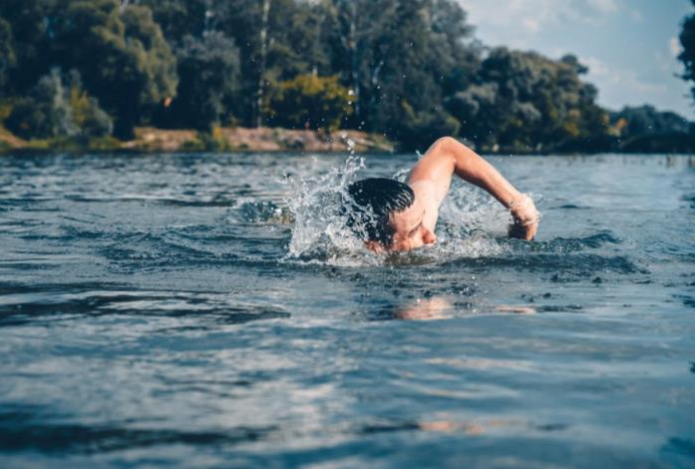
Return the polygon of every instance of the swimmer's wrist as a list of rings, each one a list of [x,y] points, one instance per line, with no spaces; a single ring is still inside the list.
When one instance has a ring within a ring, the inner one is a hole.
[[[515,189],[513,189],[501,199],[502,204],[504,205],[507,210],[512,210],[514,206],[519,204],[521,199],[525,194],[522,193]]]
[[[507,204],[507,208],[511,211],[514,211],[514,209],[520,207],[521,205],[526,199],[530,199],[530,198],[527,194],[519,192],[517,192],[517,194],[512,198],[511,198]]]
[[[522,226],[530,226],[539,222],[540,216],[536,208],[532,198],[528,195],[521,192],[518,197],[511,201],[509,208],[511,214],[515,220],[515,224]]]

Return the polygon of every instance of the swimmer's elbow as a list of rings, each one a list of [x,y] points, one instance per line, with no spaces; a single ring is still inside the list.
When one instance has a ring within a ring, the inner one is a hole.
[[[438,138],[433,145],[433,149],[434,149],[440,153],[444,154],[451,153],[457,145],[463,145],[459,141],[454,138],[449,136]]]
[[[439,138],[433,145],[433,148],[436,153],[450,159],[455,162],[459,156],[469,156],[475,152],[455,138],[448,136]]]

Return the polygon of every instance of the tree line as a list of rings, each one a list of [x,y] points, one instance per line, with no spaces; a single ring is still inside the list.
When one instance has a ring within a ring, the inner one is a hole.
[[[216,126],[271,126],[325,130],[347,128],[382,134],[406,149],[422,149],[441,135],[455,135],[482,149],[522,151],[606,150],[655,135],[690,134],[690,124],[680,116],[646,107],[610,112],[597,104],[598,90],[584,79],[588,70],[573,54],[555,60],[533,52],[487,47],[475,38],[465,12],[456,0],[1,0],[0,5],[0,123],[21,138],[88,138],[110,136],[130,140],[137,125],[174,129],[195,129],[209,133]]]

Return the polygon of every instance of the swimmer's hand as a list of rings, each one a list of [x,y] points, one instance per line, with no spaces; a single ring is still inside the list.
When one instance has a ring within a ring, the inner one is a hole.
[[[538,227],[540,218],[539,213],[532,199],[523,193],[510,204],[510,211],[515,222],[509,228],[509,236],[513,238],[523,239],[529,241],[535,237]]]

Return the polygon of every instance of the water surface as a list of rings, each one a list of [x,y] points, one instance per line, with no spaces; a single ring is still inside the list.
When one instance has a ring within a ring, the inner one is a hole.
[[[0,466],[150,466],[465,467],[474,466],[693,467],[695,455],[695,158],[684,156],[511,157],[491,159],[514,184],[533,195],[543,215],[537,242],[527,243],[504,238],[508,215],[485,195],[458,182],[443,209],[438,232],[441,244],[420,252],[383,258],[362,251],[355,240],[344,239],[331,204],[336,189],[353,177],[401,175],[416,159],[415,155],[368,156],[356,176],[343,156],[243,155],[94,155],[6,156],[0,164]]]

